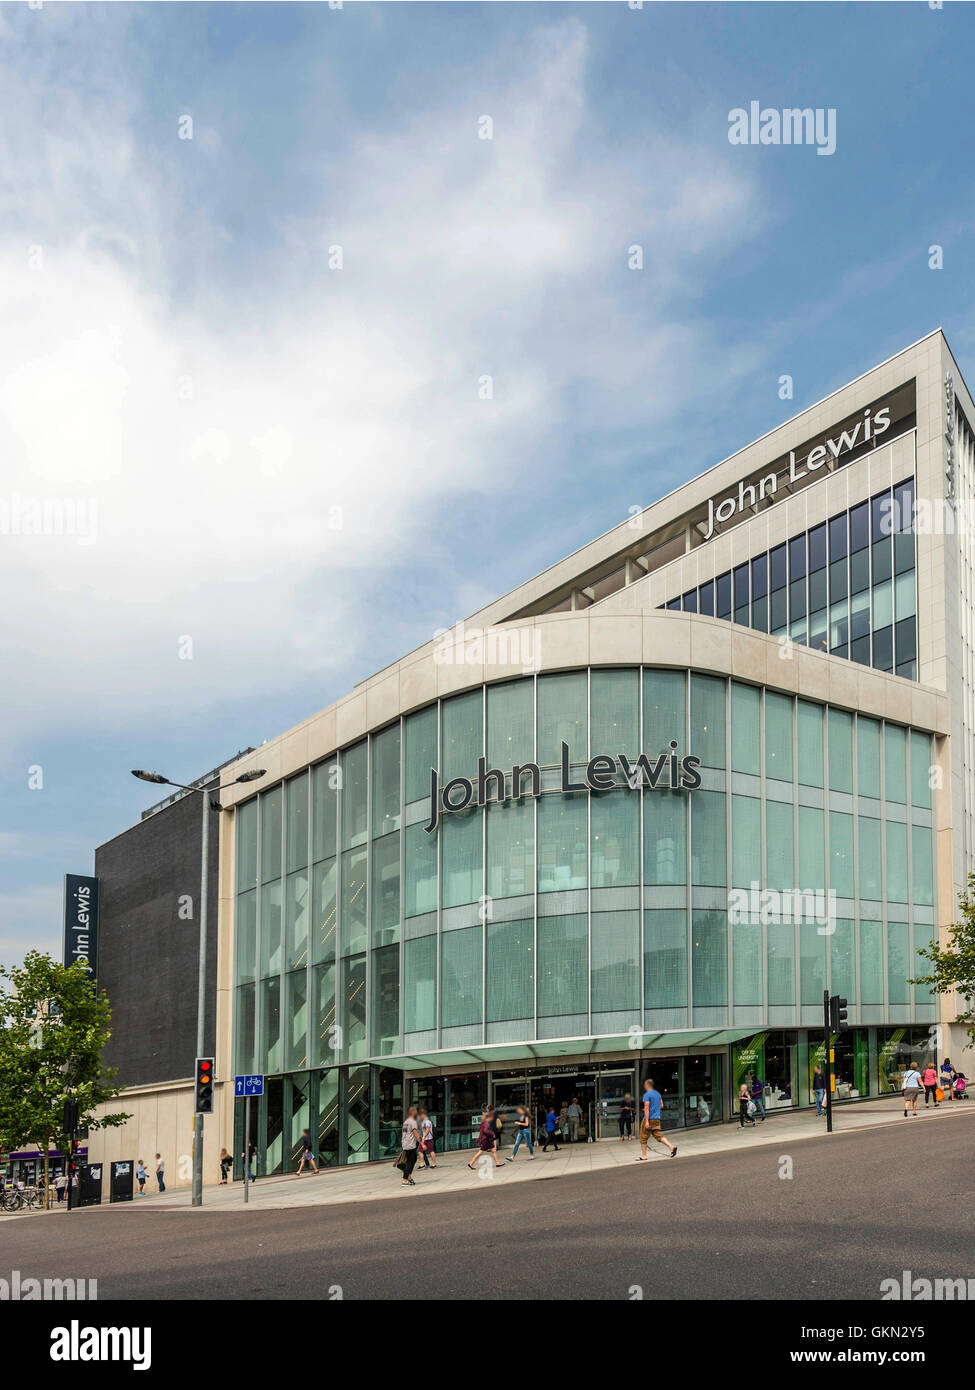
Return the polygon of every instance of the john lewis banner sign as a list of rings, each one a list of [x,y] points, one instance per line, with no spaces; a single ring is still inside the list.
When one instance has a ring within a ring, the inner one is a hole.
[[[98,878],[67,873],[65,877],[64,896],[64,921],[63,962],[66,967],[80,960],[84,963],[89,980],[95,980],[97,973],[98,910],[98,895],[99,883]]]

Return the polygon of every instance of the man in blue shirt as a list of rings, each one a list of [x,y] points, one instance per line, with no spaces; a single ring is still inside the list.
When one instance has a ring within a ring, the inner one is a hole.
[[[661,1122],[662,1100],[660,1094],[654,1089],[653,1078],[646,1078],[641,1104],[641,1113],[642,1119],[640,1131],[641,1155],[637,1161],[646,1161],[648,1157],[647,1150],[648,1141],[651,1137],[656,1141],[663,1144],[669,1149],[671,1158],[677,1155],[677,1147],[672,1145],[664,1137],[661,1130]]]
[[[556,1152],[559,1152],[559,1147],[557,1141],[558,1122],[554,1107],[549,1106],[546,1117],[545,1124],[545,1138],[542,1150],[543,1153],[547,1152],[550,1144],[553,1144]]]

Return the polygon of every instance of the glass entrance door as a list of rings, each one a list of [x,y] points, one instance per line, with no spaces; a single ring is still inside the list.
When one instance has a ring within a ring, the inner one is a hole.
[[[653,1078],[654,1084],[662,1099],[661,1128],[665,1130],[684,1127],[683,1094],[681,1084],[682,1058],[653,1057],[642,1062],[642,1074],[637,1097],[637,1124],[642,1121],[642,1106],[640,1099],[643,1089],[643,1080],[648,1077]]]
[[[597,1077],[596,1110],[596,1139],[619,1138],[619,1120],[621,1105],[624,1096],[629,1094],[636,1117],[635,1074],[633,1068],[616,1072],[601,1072]]]
[[[503,1124],[501,1142],[513,1143],[515,1125],[514,1118],[518,1104],[528,1105],[528,1084],[526,1078],[518,1078],[492,1082],[492,1104],[496,1113],[501,1115]]]
[[[684,1081],[685,1127],[710,1123],[721,1118],[721,1057],[715,1054],[705,1054],[697,1056],[689,1056],[684,1059]]]

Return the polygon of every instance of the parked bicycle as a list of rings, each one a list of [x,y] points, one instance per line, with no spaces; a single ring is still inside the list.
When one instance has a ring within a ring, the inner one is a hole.
[[[15,1188],[5,1188],[0,1196],[0,1205],[4,1211],[13,1212],[24,1208],[31,1209],[39,1209],[42,1205],[42,1195],[38,1187],[26,1187],[22,1190]]]

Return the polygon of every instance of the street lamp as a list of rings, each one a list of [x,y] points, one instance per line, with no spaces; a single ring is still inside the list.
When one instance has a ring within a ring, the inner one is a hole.
[[[202,851],[198,991],[197,1056],[203,1056],[205,1045],[206,959],[208,902],[209,809],[223,810],[221,803],[210,799],[206,783],[193,788],[173,781],[158,773],[144,770],[132,770],[132,775],[140,780],[160,785],[172,786],[187,791],[200,791],[202,798]],[[202,1206],[203,1168],[203,1115],[195,1115],[193,1140],[192,1206]],[[266,769],[253,769],[222,785],[228,786],[255,781],[265,775]],[[219,788],[221,784],[218,772],[216,780]]]

